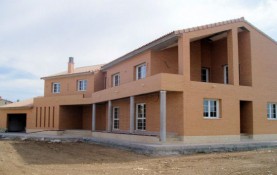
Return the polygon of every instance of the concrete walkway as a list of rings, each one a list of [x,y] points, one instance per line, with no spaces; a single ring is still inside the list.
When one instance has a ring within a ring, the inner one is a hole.
[[[277,148],[277,141],[257,141],[249,140],[237,142],[200,144],[191,144],[180,142],[158,143],[153,144],[146,143],[130,142],[112,139],[103,139],[91,137],[72,136],[60,135],[49,135],[38,133],[0,133],[0,140],[30,140],[50,142],[58,143],[61,142],[80,142],[98,144],[132,151],[137,153],[150,155],[161,156],[169,155],[190,154],[201,153],[222,152],[243,151],[259,149],[264,148]]]

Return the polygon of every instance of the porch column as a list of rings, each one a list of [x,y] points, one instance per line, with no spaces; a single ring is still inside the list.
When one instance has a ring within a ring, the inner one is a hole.
[[[234,28],[227,32],[227,45],[228,63],[228,72],[229,84],[235,85],[239,85],[239,69],[238,71],[239,66],[238,59],[239,61],[238,46],[238,33],[237,28]]]
[[[95,131],[95,123],[96,119],[95,121],[96,108],[96,104],[92,104],[92,131]]]
[[[108,101],[108,122],[107,131],[111,132],[112,130],[112,102],[111,101],[112,100]]]
[[[135,105],[134,102],[134,96],[131,96],[130,99],[130,133],[133,133],[134,131],[134,120],[135,116],[133,115],[135,115],[134,106]]]
[[[162,142],[166,142],[166,91],[160,91],[160,141]]]

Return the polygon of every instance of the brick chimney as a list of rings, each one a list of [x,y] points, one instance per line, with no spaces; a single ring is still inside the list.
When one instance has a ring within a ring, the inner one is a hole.
[[[74,73],[74,58],[73,57],[69,57],[68,68],[68,73]]]

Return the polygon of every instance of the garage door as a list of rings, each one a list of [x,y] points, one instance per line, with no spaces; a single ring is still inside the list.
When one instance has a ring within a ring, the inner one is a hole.
[[[26,114],[8,114],[8,132],[25,132],[26,126]]]

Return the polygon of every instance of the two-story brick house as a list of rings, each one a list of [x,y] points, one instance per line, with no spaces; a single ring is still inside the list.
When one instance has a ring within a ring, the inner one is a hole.
[[[277,81],[276,77],[277,55],[277,43],[272,39],[243,19],[243,18],[232,20],[171,32],[105,65],[92,66],[79,68],[74,68],[73,58],[69,58],[68,71],[58,74],[41,78],[45,81],[45,89],[44,96],[35,98],[26,119],[26,126],[27,132],[38,131],[83,130],[95,137],[113,138],[146,141],[152,138],[158,138],[164,142],[170,136],[186,142],[235,140],[239,140],[243,137],[247,136],[254,139],[277,139],[277,118],[276,114],[277,96]],[[8,127],[8,116],[25,105],[18,105],[17,109],[7,106],[0,109],[0,127]]]

